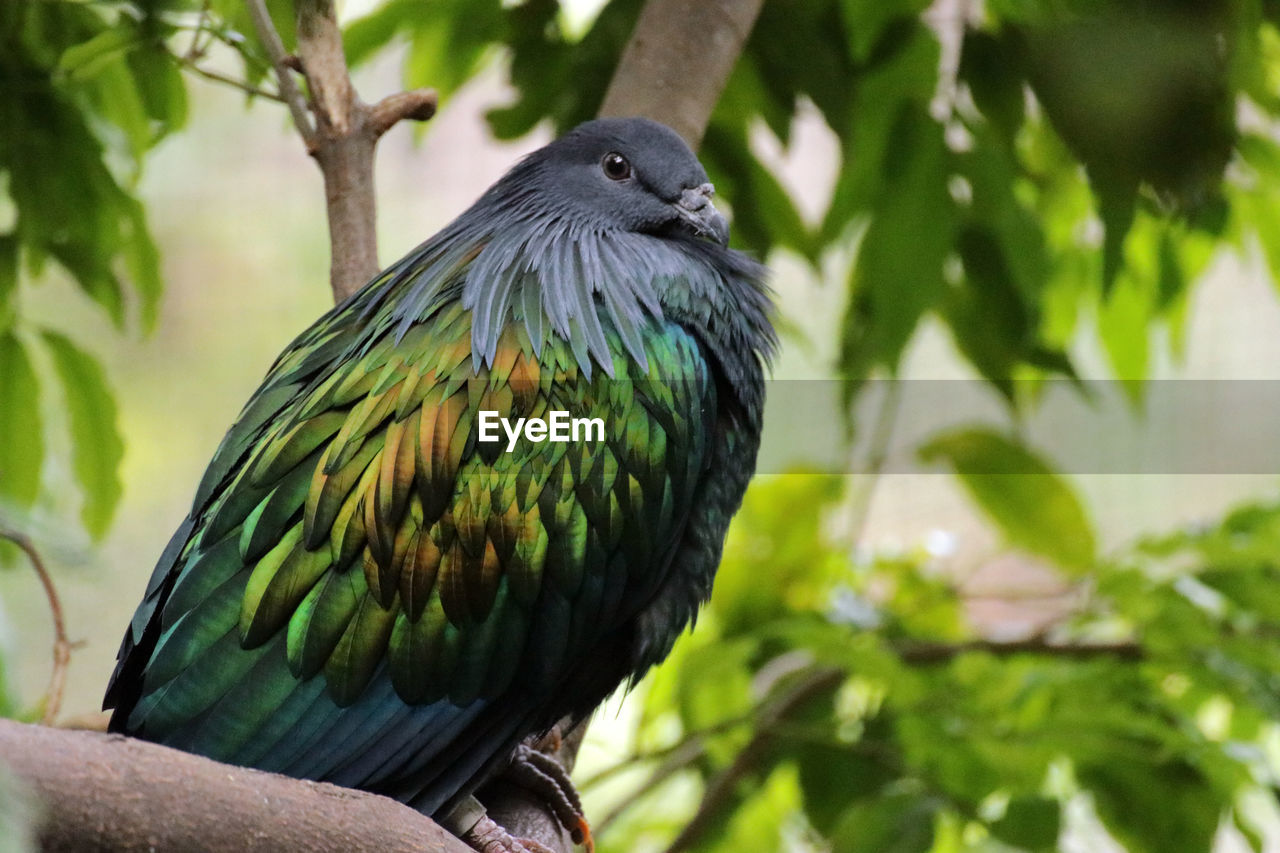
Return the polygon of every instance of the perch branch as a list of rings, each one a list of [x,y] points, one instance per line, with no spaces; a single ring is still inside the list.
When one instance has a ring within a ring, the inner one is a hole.
[[[0,760],[33,790],[47,818],[38,833],[44,853],[96,850],[135,853],[150,850],[201,850],[210,853],[241,853],[245,851],[306,850],[316,853],[351,853],[357,851],[436,853],[469,853],[468,848],[425,816],[393,800],[378,795],[223,764],[155,744],[116,735],[57,729],[0,719]]]
[[[68,639],[61,602],[54,583],[37,550],[27,536],[16,531],[0,527],[0,539],[8,540],[25,553],[40,581],[50,608],[54,628],[53,665],[43,704],[42,722],[47,725],[52,724],[59,712],[65,688],[66,676],[71,654],[74,644]]]

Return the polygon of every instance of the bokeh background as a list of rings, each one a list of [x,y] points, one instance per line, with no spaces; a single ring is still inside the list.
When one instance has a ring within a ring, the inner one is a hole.
[[[769,412],[770,462],[733,534],[714,610],[659,677],[599,713],[580,760],[590,808],[607,819],[604,850],[666,850],[760,730],[774,694],[818,662],[842,672],[741,777],[691,848],[748,850],[1280,849],[1275,793],[1280,747],[1276,587],[1280,554],[1276,470],[1240,468],[1180,475],[1108,461],[1057,472],[1051,446],[970,458],[954,443],[919,469],[877,465],[887,435],[908,436],[909,450],[943,428],[975,427],[948,410],[893,417],[894,385],[925,390],[934,379],[962,383],[988,405],[980,428],[1016,446],[1036,405],[1034,386],[1048,375],[1098,381],[1138,430],[1150,415],[1116,380],[1144,383],[1280,381],[1280,310],[1267,235],[1280,209],[1237,200],[1229,187],[1280,189],[1280,170],[1268,172],[1238,149],[1190,203],[1114,151],[1097,154],[1073,132],[1043,76],[1014,63],[1000,69],[1026,103],[1005,154],[1027,171],[1009,178],[1019,211],[1047,233],[1055,226],[1049,188],[1035,189],[1037,146],[1048,146],[1082,202],[1068,251],[1045,251],[1050,279],[1078,282],[1035,294],[1044,316],[1078,296],[1070,322],[1042,335],[1071,360],[1069,372],[1017,356],[1005,366],[1026,387],[1005,396],[946,311],[924,312],[899,350],[865,365],[849,355],[869,225],[891,214],[868,202],[841,234],[808,253],[782,242],[768,248],[784,335],[774,379],[790,391]],[[123,491],[106,535],[95,541],[74,521],[79,499],[57,397],[44,399],[49,442],[38,501],[4,510],[5,523],[31,536],[52,569],[75,641],[63,716],[97,712],[121,633],[216,444],[277,353],[331,303],[322,185],[279,105],[188,75],[186,125],[151,149],[135,186],[160,253],[164,293],[153,332],[119,328],[62,268],[22,274],[20,322],[63,330],[101,362],[118,410]],[[377,169],[380,255],[388,263],[446,224],[522,155],[551,139],[564,114],[533,118],[515,140],[498,140],[484,114],[523,97],[512,84],[511,53],[498,38],[478,51],[426,128],[397,127],[380,144]],[[884,15],[936,46],[938,62],[921,115],[937,117],[953,155],[986,144],[982,128],[999,124],[978,76],[956,82],[956,67],[973,34],[1026,46],[1061,35],[1066,66],[1095,49],[1099,66],[1115,61],[1097,27],[1120,26],[1121,52],[1195,53],[1179,3],[1145,3],[1132,20],[1119,3],[1035,4],[1044,20],[1001,3],[886,3]],[[772,120],[739,103],[743,145],[786,193],[804,230],[821,231],[848,172],[851,135],[802,83],[782,142]],[[1213,3],[1232,49],[1228,117],[1231,139],[1276,140],[1280,40],[1268,4]],[[39,584],[13,551],[0,572],[0,658],[15,714],[38,705],[49,674],[51,625]],[[368,99],[413,81],[425,42],[409,34],[369,53],[353,79]],[[1165,243],[1198,255],[1160,310],[1116,308]],[[1110,204],[1117,191],[1102,163],[1139,172],[1126,203],[1139,212],[1128,238]],[[1244,415],[1199,407],[1159,415],[1187,421],[1210,448],[1217,428]],[[767,2],[761,26],[825,19],[828,4]],[[1091,122],[1109,119],[1101,92],[1138,86],[1121,65],[1115,80],[1076,89]],[[569,3],[559,13],[569,43],[592,30],[604,3]],[[876,63],[864,57],[851,74],[858,109],[899,94],[873,85]],[[216,45],[205,66],[232,76],[243,72],[237,51]],[[1204,226],[1202,208],[1233,203],[1231,225]],[[816,443],[828,443],[824,475],[800,472]],[[343,21],[359,21],[396,3],[346,6]],[[1217,129],[1193,112],[1181,129],[1209,140]],[[771,219],[725,192],[736,218]],[[1084,430],[1102,449],[1113,436],[1102,418]],[[842,14],[861,25],[881,14],[849,2]],[[1106,269],[1113,239],[1121,239],[1119,284]],[[893,243],[908,270],[917,234]],[[1046,502],[1067,501],[1066,517],[1042,518]],[[648,784],[682,748],[693,756]],[[1197,168],[1192,144],[1181,150],[1184,176]],[[1137,38],[1152,19],[1164,41]],[[1126,356],[1122,341],[1141,341],[1142,357]],[[843,394],[859,392],[846,423]],[[460,1],[438,15],[465,15]],[[729,169],[725,189],[744,182]]]

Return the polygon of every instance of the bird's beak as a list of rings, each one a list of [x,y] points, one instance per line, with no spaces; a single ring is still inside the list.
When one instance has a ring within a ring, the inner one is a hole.
[[[709,239],[723,246],[728,244],[728,225],[726,219],[711,203],[711,196],[715,193],[712,183],[705,183],[695,188],[687,188],[682,191],[681,197],[674,205],[678,217],[696,236]]]

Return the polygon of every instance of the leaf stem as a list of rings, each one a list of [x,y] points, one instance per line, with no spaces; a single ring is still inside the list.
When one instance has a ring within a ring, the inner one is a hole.
[[[278,93],[256,87],[244,81],[201,66],[194,60],[184,55],[180,56],[174,55],[174,59],[181,66],[204,78],[238,89],[249,95],[263,98],[285,104],[285,99]]]

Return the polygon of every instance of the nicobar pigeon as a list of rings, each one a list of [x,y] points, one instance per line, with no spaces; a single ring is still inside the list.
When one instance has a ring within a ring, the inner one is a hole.
[[[578,722],[621,684],[634,682],[663,658],[709,596],[726,531],[754,469],[761,429],[765,369],[776,344],[764,267],[731,249],[704,169],[679,136],[661,124],[637,118],[590,121],[523,159],[462,215],[303,332],[282,352],[216,451],[186,518],[159,560],[120,649],[104,705],[115,710],[109,728],[219,760],[386,794],[441,820],[483,850],[523,850],[519,840],[493,841],[476,821],[475,789],[519,760],[534,763],[533,777],[548,778],[546,760],[522,743],[567,717]],[[566,442],[478,438],[482,410],[507,418],[600,418],[605,436]],[[572,790],[549,792],[564,820],[581,841],[586,825]]]

